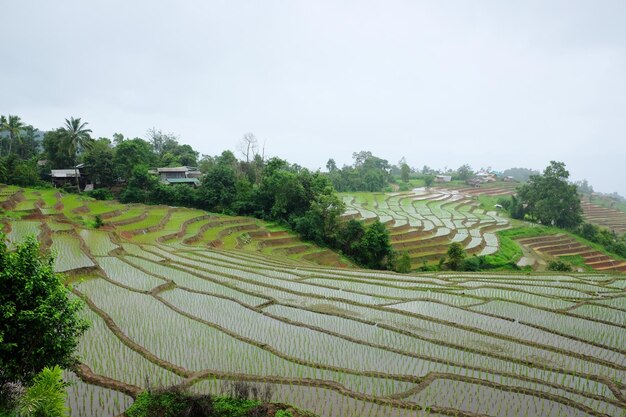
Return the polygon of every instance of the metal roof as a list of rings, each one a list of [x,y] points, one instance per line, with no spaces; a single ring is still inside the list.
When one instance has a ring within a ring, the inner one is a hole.
[[[173,184],[180,183],[193,183],[197,185],[201,182],[196,178],[166,178],[165,181],[166,181]]]
[[[183,172],[194,171],[197,169],[194,167],[185,166],[182,166],[178,167],[169,167],[157,168],[158,173],[163,172]]]
[[[55,170],[51,170],[51,176],[54,178],[75,178],[77,175],[80,176],[80,172],[77,173],[75,169],[59,169]]]

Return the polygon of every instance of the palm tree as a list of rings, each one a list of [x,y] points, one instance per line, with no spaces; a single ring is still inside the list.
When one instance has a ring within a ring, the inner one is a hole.
[[[1,125],[1,129],[9,133],[9,141],[8,154],[11,155],[12,145],[13,141],[17,138],[19,140],[21,134],[21,130],[25,127],[19,116],[9,115],[7,120],[3,115],[0,120]]]
[[[80,192],[80,188],[77,164],[77,159],[79,151],[87,149],[91,146],[91,139],[90,134],[92,131],[86,128],[87,122],[81,124],[81,118],[76,118],[70,117],[70,119],[65,119],[65,125],[61,130],[64,136],[68,153],[74,164],[76,183],[79,194]]]

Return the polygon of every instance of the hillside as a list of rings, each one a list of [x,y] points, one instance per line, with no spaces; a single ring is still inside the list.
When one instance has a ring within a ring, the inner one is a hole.
[[[494,184],[480,188],[450,188],[446,187],[418,188],[410,192],[396,193],[342,193],[347,208],[343,219],[355,218],[369,222],[377,219],[384,223],[390,231],[392,247],[400,253],[406,252],[410,256],[413,270],[425,264],[435,264],[446,255],[446,251],[452,242],[460,243],[468,255],[484,256],[497,255],[507,259],[521,267],[527,266],[537,270],[544,270],[549,260],[560,259],[570,262],[577,268],[600,271],[626,272],[626,260],[609,254],[581,238],[561,230],[533,226],[534,230],[528,230],[530,237],[522,233],[510,240],[512,247],[503,248],[501,242],[502,232],[515,227],[525,227],[531,224],[509,219],[507,213],[495,207],[496,198],[511,192],[510,183]]]
[[[22,190],[3,188],[4,228],[13,242],[33,233],[58,254],[57,269],[71,274],[76,295],[85,298],[88,306],[84,313],[93,323],[81,342],[78,376],[68,372],[72,416],[115,416],[124,411],[140,391],[148,386],[183,384],[195,392],[218,394],[228,390],[230,380],[246,381],[261,390],[271,383],[272,400],[292,404],[323,416],[475,416],[622,416],[626,410],[626,278],[617,274],[488,274],[448,273],[401,275],[385,272],[323,266],[310,262],[329,259],[339,265],[345,262],[284,234],[276,236],[270,226],[250,219],[206,214],[198,211],[156,206],[126,205],[58,195],[49,190]],[[488,214],[465,211],[460,200],[447,202],[443,198],[439,204],[424,204],[432,213],[457,208],[486,229]],[[106,225],[97,231],[90,225],[96,212],[103,217]],[[309,248],[293,254],[287,248],[302,245]],[[385,199],[375,199],[380,210],[385,200],[391,210],[395,206]],[[398,206],[421,208],[421,204],[400,202]],[[281,239],[281,244],[265,243]]]
[[[199,246],[229,249],[236,249],[270,255],[277,257],[341,267],[348,267],[351,263],[330,251],[304,242],[281,227],[252,218],[227,216],[192,209],[163,206],[126,205],[113,201],[100,201],[74,194],[63,195],[52,189],[32,190],[6,186],[0,189],[0,206],[11,218],[23,220],[16,223],[3,221],[4,231],[10,242],[23,240],[26,235],[35,234],[46,248],[57,250],[58,271],[66,271],[75,267],[76,259],[81,259],[82,267],[91,267],[94,263],[87,248],[101,241],[106,248],[120,247],[130,253],[141,249],[138,245],[148,242],[166,243],[170,246]],[[105,225],[98,231],[93,231],[93,225],[96,215],[100,216]]]
[[[432,188],[430,189],[417,189],[413,192],[385,194],[381,193],[362,193],[344,194],[343,199],[347,209],[346,216],[367,220],[378,219],[389,227],[393,247],[396,251],[409,253],[413,268],[419,267],[424,263],[435,262],[444,257],[450,242],[460,242],[469,254],[487,255],[495,253],[498,249],[498,241],[494,231],[510,228],[508,220],[502,217],[495,211],[489,211],[479,208],[479,204],[468,195],[457,191]]]

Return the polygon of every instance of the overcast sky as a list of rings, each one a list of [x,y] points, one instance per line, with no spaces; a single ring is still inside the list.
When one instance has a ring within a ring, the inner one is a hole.
[[[2,3],[0,70],[0,114],[19,114],[26,122],[45,130],[59,127],[67,116],[83,117],[97,136],[109,137],[115,132],[142,137],[150,126],[175,133],[202,153],[214,155],[235,147],[244,133],[252,132],[266,144],[266,154],[278,156],[314,169],[323,167],[331,156],[340,165],[351,162],[352,151],[369,150],[395,164],[404,155],[411,166],[453,167],[468,163],[475,169],[490,166],[497,170],[517,166],[543,169],[551,159],[565,162],[575,181],[586,177],[598,191],[626,193],[626,0],[453,1],[321,1],[252,1],[8,0]]]

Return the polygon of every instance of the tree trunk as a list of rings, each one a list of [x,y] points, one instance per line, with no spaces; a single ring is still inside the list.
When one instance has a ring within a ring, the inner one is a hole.
[[[81,191],[80,189],[79,176],[79,172],[77,167],[76,160],[75,161],[75,172],[76,184],[79,195]]]

